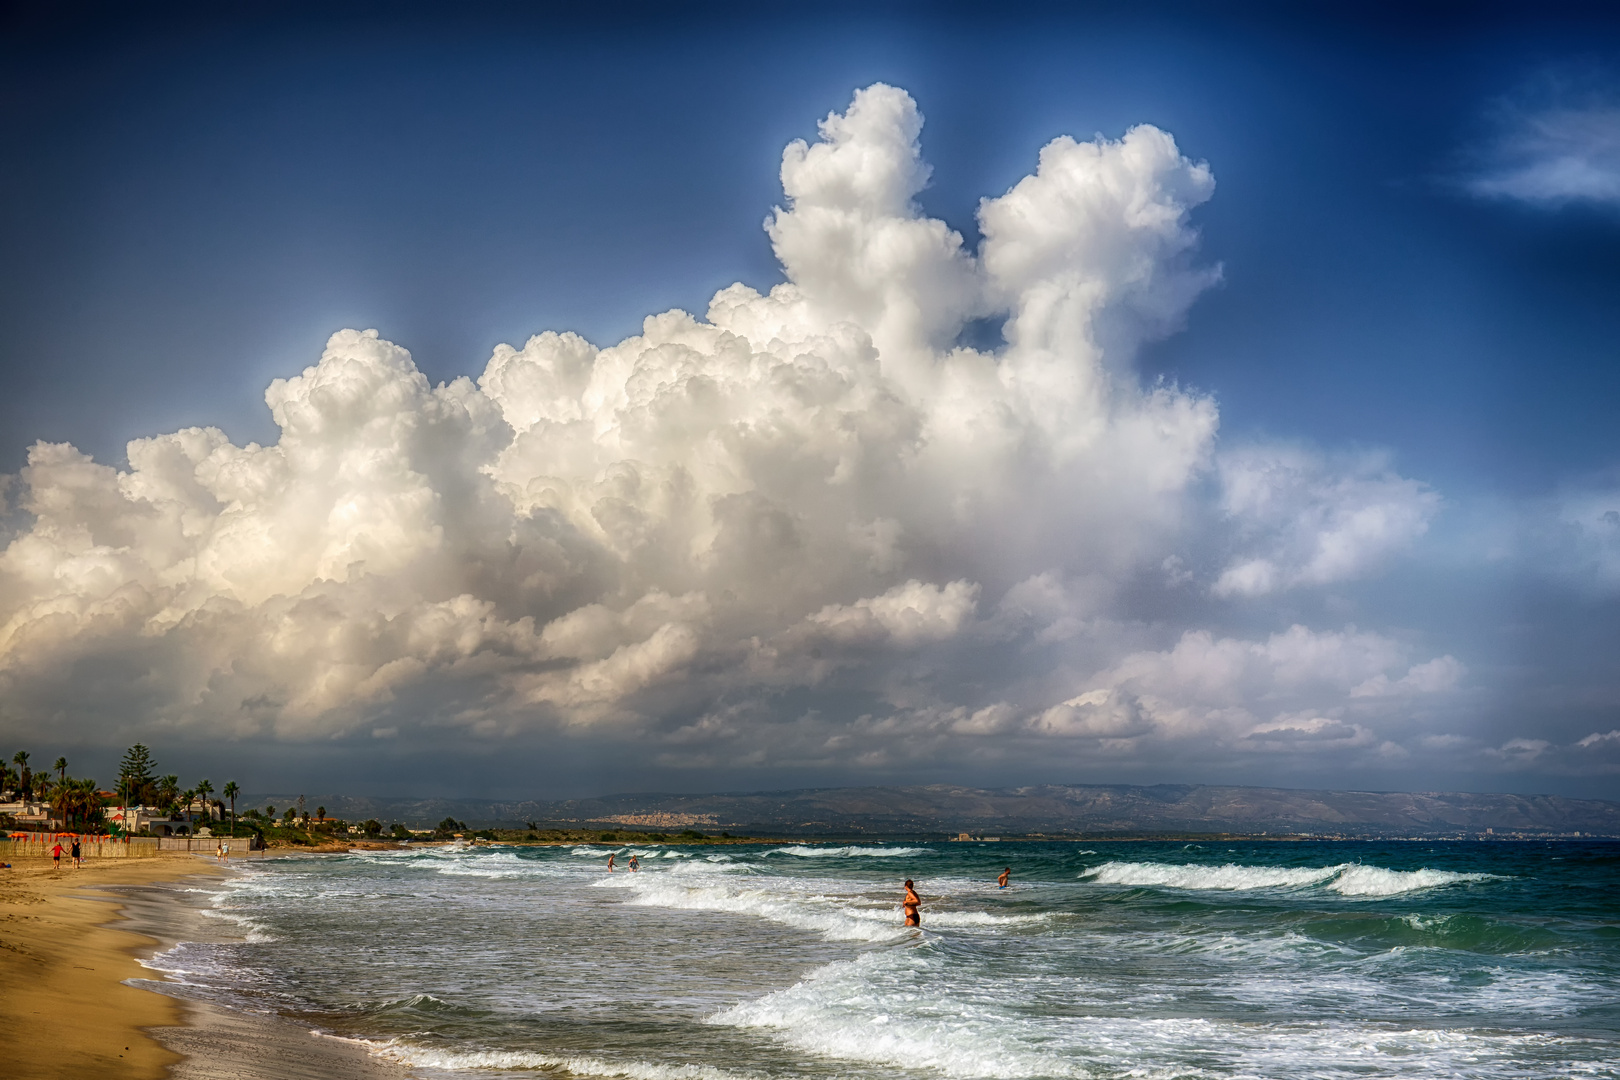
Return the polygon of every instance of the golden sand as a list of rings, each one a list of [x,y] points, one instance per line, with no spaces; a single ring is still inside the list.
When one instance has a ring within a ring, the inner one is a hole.
[[[226,872],[204,859],[177,853],[148,858],[87,860],[82,869],[54,868],[47,859],[21,859],[0,873],[0,1027],[7,1035],[0,1047],[0,1075],[19,1079],[108,1077],[160,1080],[181,1059],[142,1030],[183,1021],[178,1001],[122,983],[127,979],[152,977],[134,958],[140,951],[157,945],[153,939],[118,928],[117,901],[96,886],[131,885]]]

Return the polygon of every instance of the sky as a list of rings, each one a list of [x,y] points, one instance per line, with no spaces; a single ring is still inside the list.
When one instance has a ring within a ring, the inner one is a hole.
[[[0,29],[0,740],[104,779],[130,742],[146,742],[165,771],[238,780],[247,790],[555,798],[623,791],[714,791],[850,784],[1198,783],[1620,795],[1620,18],[1596,5],[1411,6],[1343,12],[1283,5],[833,5],[787,12],[749,7],[442,5],[96,7],[19,4]]]

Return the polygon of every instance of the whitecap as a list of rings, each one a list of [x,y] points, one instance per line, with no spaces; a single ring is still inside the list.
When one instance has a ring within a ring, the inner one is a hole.
[[[1297,887],[1322,883],[1339,873],[1341,867],[1311,868],[1264,867],[1230,864],[1216,866],[1125,862],[1109,862],[1085,871],[1080,876],[1102,884],[1167,887],[1194,890],[1223,890],[1230,891],[1285,887]]]
[[[1372,866],[1354,864],[1345,866],[1329,888],[1346,896],[1363,897],[1381,897],[1457,884],[1501,880],[1500,876],[1483,873],[1464,873],[1424,868],[1412,871],[1398,871]]]
[[[809,858],[827,857],[844,858],[860,857],[879,858],[889,858],[933,853],[930,849],[917,847],[873,847],[849,845],[836,847],[795,845],[768,850],[762,854],[767,856],[777,854]]]
[[[1384,897],[1461,883],[1501,880],[1497,875],[1426,869],[1404,871],[1347,863],[1324,867],[1269,867],[1227,863],[1219,865],[1110,862],[1084,871],[1079,877],[1103,884],[1162,887],[1192,890],[1231,891],[1322,886],[1348,897]]]

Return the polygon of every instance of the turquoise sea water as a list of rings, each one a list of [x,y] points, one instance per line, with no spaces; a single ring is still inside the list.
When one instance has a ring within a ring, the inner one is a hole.
[[[192,994],[244,1008],[276,1010],[434,1076],[622,1076],[645,1080],[830,1077],[1620,1077],[1620,843],[1120,843],[1115,842],[422,849],[254,862],[213,895],[211,912],[247,940],[180,946],[152,960]],[[910,876],[925,900],[921,931],[900,926],[900,882]],[[604,873],[608,851],[640,855],[641,872]],[[998,891],[993,878],[1010,865],[1013,887]]]

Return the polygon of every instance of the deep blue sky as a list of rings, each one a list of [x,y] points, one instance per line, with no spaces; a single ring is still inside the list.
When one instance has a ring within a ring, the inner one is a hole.
[[[1388,452],[1400,473],[1433,484],[1447,502],[1432,535],[1447,538],[1360,595],[1349,612],[1475,642],[1469,666],[1493,669],[1516,707],[1574,710],[1570,731],[1620,728],[1614,596],[1544,583],[1518,562],[1438,575],[1520,507],[1577,487],[1610,486],[1620,457],[1620,205],[1590,200],[1548,205],[1473,196],[1466,188],[1497,144],[1503,111],[1565,82],[1601,96],[1620,83],[1620,18],[1603,5],[854,5],[806,10],[600,6],[565,18],[529,5],[298,6],[182,7],[120,11],[66,4],[10,7],[0,33],[0,473],[15,473],[35,440],[66,441],[118,465],[127,439],[195,424],[218,424],[237,442],[277,437],[261,396],[268,382],[309,365],[337,327],[374,327],[409,350],[434,381],[481,372],[493,345],[569,328],[604,346],[638,330],[644,315],[677,306],[701,313],[713,291],[739,279],[762,289],[782,280],[760,222],[781,199],[780,148],[876,80],[906,88],[928,118],[922,141],[936,178],[920,203],[975,241],[974,208],[1033,169],[1037,149],[1057,134],[1120,136],[1132,123],[1153,122],[1215,171],[1217,195],[1197,213],[1203,258],[1223,264],[1225,281],[1195,304],[1186,331],[1147,350],[1143,371],[1215,394],[1226,440],[1265,438]],[[1303,599],[1283,617],[1332,617],[1328,602]]]
[[[1620,33],[1602,14],[1396,15],[1311,19],[1254,9],[1234,17],[1079,6],[1066,13],[894,7],[810,17],[618,13],[587,24],[506,8],[337,19],[267,4],[249,16],[48,14],[14,21],[6,37],[0,357],[9,390],[0,406],[0,461],[10,470],[35,438],[66,440],[115,461],[127,437],[191,423],[223,423],[235,438],[274,437],[259,397],[269,378],[303,365],[335,325],[376,326],[406,346],[436,379],[479,371],[492,345],[548,328],[573,328],[602,345],[633,331],[645,313],[677,305],[700,311],[713,290],[738,278],[763,286],[780,279],[758,223],[780,196],[775,170],[780,146],[872,80],[904,86],[922,103],[936,179],[923,204],[972,237],[974,206],[1029,171],[1035,148],[1057,133],[1118,135],[1133,122],[1155,122],[1215,169],[1220,194],[1201,215],[1206,251],[1226,265],[1226,284],[1196,308],[1191,329],[1150,356],[1150,369],[1219,393],[1227,428],[1395,446],[1404,468],[1440,483],[1524,492],[1614,459],[1620,259],[1613,210],[1545,212],[1459,198],[1454,179],[1486,132],[1490,108],[1554,66],[1611,62]]]

